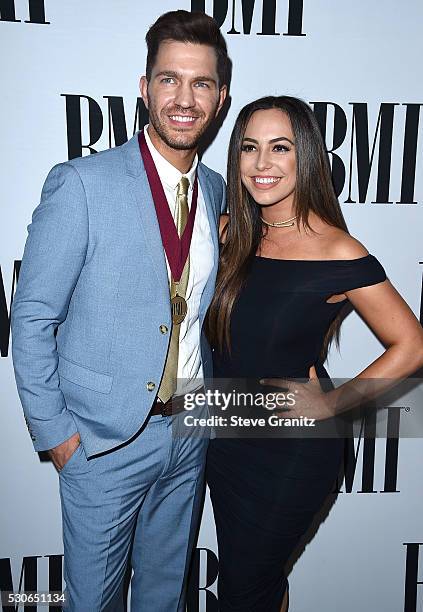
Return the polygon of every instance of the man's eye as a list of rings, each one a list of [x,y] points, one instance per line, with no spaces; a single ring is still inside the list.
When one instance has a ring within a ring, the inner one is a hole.
[[[205,82],[196,82],[195,85],[196,87],[203,88],[209,88],[209,84]]]
[[[255,147],[253,145],[249,144],[244,144],[243,146],[242,144],[241,151],[244,152],[251,152],[255,150]]]
[[[161,83],[170,84],[172,84],[174,82],[174,78],[172,77],[166,77],[162,79],[161,78]]]

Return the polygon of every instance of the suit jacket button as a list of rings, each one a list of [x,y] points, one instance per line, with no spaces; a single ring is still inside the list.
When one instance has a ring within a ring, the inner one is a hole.
[[[168,328],[167,326],[162,324],[159,328],[161,333],[164,334],[166,334],[168,332]]]
[[[154,390],[156,385],[154,384],[156,383],[149,381],[151,382],[148,382],[146,386],[148,391],[152,391]]]

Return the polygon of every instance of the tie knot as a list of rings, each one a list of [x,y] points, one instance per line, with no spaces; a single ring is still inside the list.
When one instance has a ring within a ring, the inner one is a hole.
[[[188,189],[190,184],[188,178],[184,176],[182,176],[177,186],[177,196],[187,196],[188,192]]]

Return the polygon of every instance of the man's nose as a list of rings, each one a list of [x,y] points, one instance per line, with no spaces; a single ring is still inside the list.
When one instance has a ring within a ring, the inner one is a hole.
[[[187,83],[181,83],[177,89],[175,97],[175,104],[183,108],[189,108],[195,106],[195,102],[194,93],[191,84]]]

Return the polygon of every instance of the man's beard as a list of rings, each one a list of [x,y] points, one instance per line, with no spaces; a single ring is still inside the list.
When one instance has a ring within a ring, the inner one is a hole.
[[[154,106],[149,98],[149,120],[156,132],[164,143],[171,148],[178,150],[192,150],[197,148],[200,140],[214,118],[214,114],[211,114],[208,122],[203,123],[197,132],[192,135],[186,135],[182,130],[180,134],[182,139],[174,138],[169,132],[168,126],[161,120],[159,115],[154,111]],[[167,115],[172,114],[178,115],[176,114],[186,115],[186,112],[176,111],[173,113],[166,112]],[[194,116],[200,119],[205,116],[203,113],[195,112]]]

